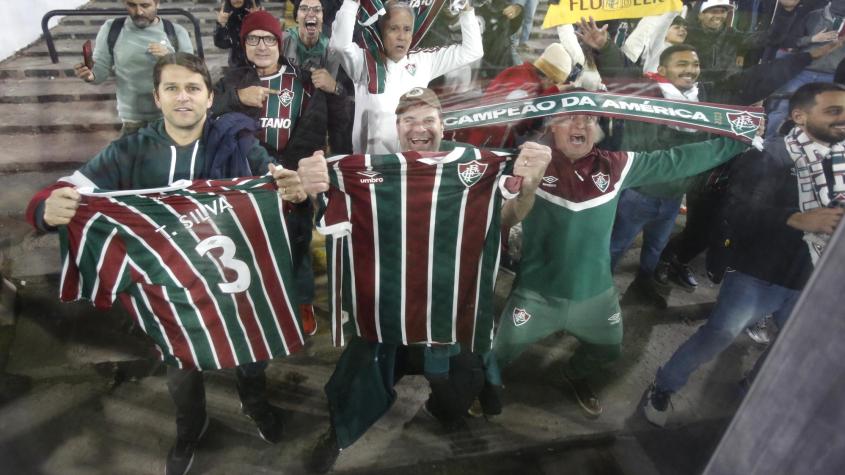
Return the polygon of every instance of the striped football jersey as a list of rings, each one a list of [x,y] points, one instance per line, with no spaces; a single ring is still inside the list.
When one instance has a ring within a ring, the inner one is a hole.
[[[504,174],[509,168],[509,155],[460,147],[450,152],[339,156],[328,159],[331,188],[322,198],[324,208],[317,230],[332,237],[329,250],[330,302],[335,343],[343,344],[343,322],[347,314],[354,320],[358,335],[368,340],[398,344],[459,342],[471,348],[489,349],[493,323],[492,301],[495,275],[499,259],[501,197],[514,197],[520,181]]]
[[[307,106],[310,96],[303,86],[297,75],[284,70],[274,75],[261,78],[261,86],[275,90],[280,93],[270,95],[265,103],[261,113],[258,135],[258,139],[272,150],[281,151],[285,149],[300,117]]]
[[[61,300],[88,299],[97,307],[108,309],[118,297],[139,325],[154,341],[166,363],[182,368],[218,369],[293,353],[303,347],[303,339],[298,320],[288,236],[282,216],[282,202],[270,177],[228,180],[184,181],[167,188],[110,192],[80,190],[83,196],[75,217],[66,227],[59,227],[62,255]]]

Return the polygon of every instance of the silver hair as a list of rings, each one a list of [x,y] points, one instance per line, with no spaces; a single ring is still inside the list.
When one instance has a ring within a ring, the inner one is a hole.
[[[378,26],[380,31],[383,31],[383,26],[389,19],[395,10],[404,10],[411,16],[412,22],[412,26],[415,22],[416,16],[415,11],[407,2],[399,0],[390,0],[384,4],[385,13],[378,18]]]

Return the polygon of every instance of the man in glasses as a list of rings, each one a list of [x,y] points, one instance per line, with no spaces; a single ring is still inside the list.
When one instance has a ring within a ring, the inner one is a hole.
[[[283,56],[293,65],[309,72],[315,88],[325,92],[328,110],[328,122],[329,146],[332,154],[352,153],[352,123],[354,112],[354,86],[346,73],[340,66],[340,61],[338,55],[329,55],[328,45],[329,37],[323,30],[325,8],[322,0],[301,0],[295,11],[296,26],[288,28],[285,32],[282,49]]]
[[[282,35],[280,21],[267,11],[257,11],[245,16],[240,33],[248,64],[243,67],[230,69],[216,85],[212,112],[215,117],[227,112],[240,112],[258,121],[257,137],[268,153],[287,169],[297,170],[299,159],[325,148],[327,120],[326,99],[323,91],[314,89],[308,72],[295,67],[280,54]],[[303,330],[307,334],[312,335],[317,331],[313,311],[314,282],[310,251],[312,210],[308,200],[294,207],[286,217],[291,242]]]
[[[583,411],[590,417],[599,417],[602,408],[587,379],[620,356],[623,331],[617,292],[611,274],[609,245],[620,191],[629,187],[678,179],[712,168],[746,150],[746,145],[723,138],[649,152],[614,152],[596,148],[602,133],[595,116],[586,115],[565,115],[548,120],[546,133],[552,139],[552,158],[528,211],[503,222],[511,225],[521,221],[523,225],[522,257],[513,288],[500,319],[492,349],[501,367],[511,362],[530,344],[562,329],[576,337],[580,344],[563,369],[563,377],[570,385]]]

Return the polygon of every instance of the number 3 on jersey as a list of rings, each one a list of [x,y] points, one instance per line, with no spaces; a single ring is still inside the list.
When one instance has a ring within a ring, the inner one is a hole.
[[[233,270],[236,274],[236,280],[229,282],[219,283],[218,286],[221,291],[225,293],[236,293],[244,291],[248,289],[251,282],[251,277],[248,265],[240,260],[233,258],[235,251],[235,245],[230,237],[219,235],[215,235],[207,238],[198,243],[195,249],[198,254],[202,256],[214,249],[222,248],[222,254],[219,258],[220,263],[226,268]],[[212,260],[214,256],[208,255]]]

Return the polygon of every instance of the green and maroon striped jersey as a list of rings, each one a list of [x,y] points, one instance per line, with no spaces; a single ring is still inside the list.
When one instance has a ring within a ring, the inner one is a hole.
[[[450,152],[339,156],[328,159],[331,188],[323,197],[324,210],[318,226],[318,231],[332,236],[330,258],[330,299],[336,344],[343,344],[342,325],[345,313],[354,319],[358,335],[368,340],[400,344],[461,342],[471,348],[489,349],[493,325],[492,301],[495,276],[499,258],[501,198],[514,196],[519,181],[504,174],[509,166],[509,155],[460,147]]]
[[[271,179],[264,177],[230,180],[184,181],[169,188],[108,192],[81,190],[83,197],[72,223],[60,228],[62,256],[61,300],[88,299],[101,308],[110,307],[118,296],[143,330],[154,340],[166,363],[183,368],[215,369],[231,367],[295,352],[303,346],[303,338],[299,328],[288,237],[282,216],[282,202]]]
[[[274,75],[260,78],[261,86],[279,91],[279,94],[271,94],[268,98],[261,113],[258,139],[272,150],[281,151],[285,149],[298,120],[305,109],[310,96],[297,76],[284,67]]]

